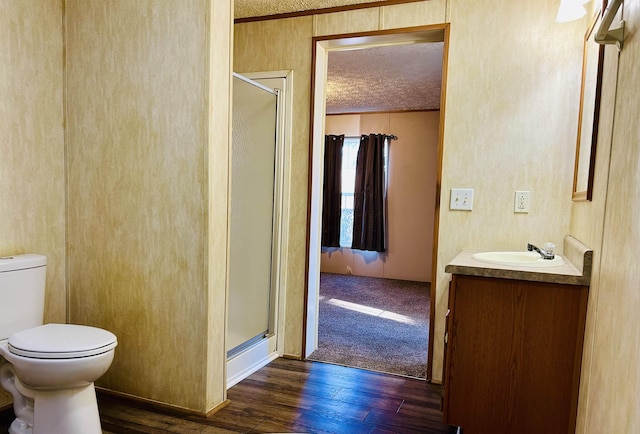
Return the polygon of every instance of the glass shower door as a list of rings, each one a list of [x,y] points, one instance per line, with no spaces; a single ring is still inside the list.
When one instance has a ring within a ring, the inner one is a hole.
[[[273,333],[274,292],[273,273],[274,219],[277,128],[277,92],[234,73],[233,84],[233,117],[232,132],[233,136],[231,158],[229,296],[226,350],[228,359],[233,357]]]

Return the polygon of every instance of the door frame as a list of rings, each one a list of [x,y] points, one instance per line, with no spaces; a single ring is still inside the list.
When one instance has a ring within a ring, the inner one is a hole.
[[[326,110],[326,89],[328,53],[332,51],[347,50],[397,44],[432,42],[444,42],[440,104],[439,134],[433,245],[431,287],[429,339],[427,357],[427,381],[432,379],[434,330],[436,306],[437,260],[443,153],[447,73],[449,38],[449,23],[357,33],[321,36],[312,38],[312,55],[310,119],[310,138],[307,225],[304,308],[303,319],[302,356],[306,359],[318,346],[319,283],[321,250],[320,245],[321,228],[324,138]]]

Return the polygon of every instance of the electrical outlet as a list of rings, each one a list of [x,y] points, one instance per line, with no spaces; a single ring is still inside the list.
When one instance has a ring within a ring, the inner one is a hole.
[[[473,208],[473,203],[474,189],[462,188],[451,188],[450,206],[450,210],[466,210],[471,211]]]
[[[528,213],[530,208],[530,191],[515,191],[515,196],[514,213]]]

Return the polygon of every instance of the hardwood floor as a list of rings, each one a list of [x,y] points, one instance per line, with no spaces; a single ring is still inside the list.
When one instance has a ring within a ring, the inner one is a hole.
[[[170,433],[269,433],[283,432],[355,434],[362,433],[380,434],[455,433],[454,429],[443,424],[440,409],[440,388],[422,381],[322,363],[278,359],[228,390],[229,405],[209,418],[186,415],[164,410],[144,408],[100,394],[99,401],[103,432],[107,434]],[[10,418],[0,412],[0,432],[6,432]]]

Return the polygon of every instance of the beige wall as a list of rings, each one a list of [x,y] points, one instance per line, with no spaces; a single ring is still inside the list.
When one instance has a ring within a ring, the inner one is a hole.
[[[289,242],[286,261],[287,265],[286,276],[287,300],[284,313],[286,318],[284,351],[286,355],[301,356],[303,332],[303,318],[302,314],[304,294],[307,218],[308,155],[311,58],[311,39],[314,22],[313,16],[290,19],[265,21],[235,25],[234,41],[233,70],[240,73],[267,71],[293,70],[293,95],[291,157],[289,192],[288,212],[290,217],[288,224]]]
[[[188,2],[130,1],[65,1],[50,1],[40,2],[37,9],[29,2],[13,1],[0,3],[0,28],[3,42],[0,51],[0,136],[3,146],[0,162],[0,254],[38,252],[48,256],[45,321],[72,322],[99,326],[114,331],[120,340],[111,369],[98,383],[105,388],[205,413],[225,400],[225,349],[227,190],[228,165],[231,37],[231,3],[203,0]],[[8,395],[1,392],[0,406],[10,402]]]
[[[388,242],[387,251],[383,253],[358,251],[347,248],[323,248],[321,258],[321,272],[347,274],[347,266],[354,275],[368,276],[417,281],[431,281],[437,163],[439,114],[435,112],[417,112],[338,115],[326,116],[325,134],[343,134],[355,136],[372,132],[397,135],[398,139],[390,142],[389,155],[387,206],[388,212]]]
[[[223,345],[224,278],[218,265],[225,260],[225,208],[226,150],[207,127],[209,116],[228,130],[228,85],[225,81],[230,42],[225,30],[230,8],[209,3],[123,2],[67,1],[69,122],[66,163],[63,124],[63,58],[61,1],[50,0],[35,8],[22,1],[0,3],[0,104],[2,156],[0,160],[0,255],[35,251],[48,256],[46,321],[65,321],[65,224],[69,226],[69,260],[72,320],[107,326],[121,337],[113,370],[105,379],[105,385],[140,396],[198,410],[209,409],[222,399]],[[451,213],[443,199],[440,214],[434,378],[441,374],[443,318],[447,295],[445,265],[461,248],[520,248],[528,241],[560,240],[568,231],[595,248],[596,265],[589,304],[577,432],[632,432],[638,425],[639,301],[637,260],[640,170],[637,84],[640,78],[639,0],[626,0],[624,14],[629,34],[619,60],[619,78],[615,87],[616,50],[608,48],[603,94],[605,119],[600,131],[594,202],[572,205],[570,198],[582,37],[587,21],[559,25],[554,22],[557,1],[537,2],[435,0],[334,14],[235,25],[235,69],[241,72],[293,69],[295,85],[292,177],[286,342],[287,354],[301,355],[307,196],[311,36],[451,22],[442,183],[443,198],[452,186],[476,188],[475,210],[470,213]],[[532,190],[532,211],[526,216],[511,212],[515,189]],[[69,165],[69,220],[65,222],[65,164]],[[97,25],[109,34],[92,34]],[[208,76],[209,61],[218,72]],[[0,405],[9,401],[4,393]]]
[[[47,322],[66,322],[65,271],[65,205],[63,79],[62,3],[57,0],[39,2],[36,8],[32,2],[12,1],[0,1],[0,107],[0,256],[24,253],[37,253],[46,255],[48,260],[45,317]],[[0,388],[0,407],[10,402],[9,396]]]
[[[296,77],[293,162],[304,185],[297,184],[290,203],[294,214],[290,225],[301,229],[291,236],[291,245],[300,250],[305,244],[309,142],[309,109],[311,42],[313,36],[356,32],[451,22],[445,118],[442,193],[439,239],[433,375],[435,380],[441,379],[444,323],[449,275],[443,272],[445,264],[464,248],[522,249],[528,241],[539,243],[550,240],[560,244],[569,227],[573,154],[581,53],[581,37],[571,38],[583,33],[583,23],[556,24],[557,1],[553,0],[529,4],[502,0],[499,5],[492,1],[463,2],[459,0],[441,1],[436,0],[315,16],[239,24],[235,26],[234,70],[247,72],[274,69],[294,69]],[[289,259],[289,288],[298,287],[300,291],[287,294],[286,351],[299,356],[302,343],[302,324],[305,256],[296,254]],[[451,187],[475,188],[474,212],[453,212],[448,210],[448,193]],[[529,214],[513,214],[514,191],[521,189],[532,191],[532,208]]]
[[[640,323],[637,315],[640,310],[639,271],[637,257],[640,250],[640,203],[640,148],[638,144],[640,103],[636,89],[640,78],[640,43],[636,37],[640,24],[640,1],[626,0],[623,14],[629,34],[620,53],[614,45],[606,48],[593,201],[573,204],[571,226],[571,233],[590,242],[594,249],[594,267],[589,301],[581,382],[578,424],[576,433],[636,432],[640,423],[640,382],[638,367],[640,363]]]
[[[320,15],[236,24],[234,38],[234,70],[241,73],[277,70],[294,70],[293,135],[291,154],[292,159],[289,212],[290,211],[287,282],[287,293],[285,335],[285,354],[296,357],[301,356],[303,333],[303,314],[305,279],[309,146],[310,94],[312,58],[312,37],[316,36],[439,23],[445,22],[446,0],[432,0],[422,2]]]
[[[113,2],[72,0],[66,2],[67,42],[67,86],[69,210],[68,216],[70,300],[71,322],[97,325],[115,332],[120,342],[111,368],[99,383],[103,387],[156,401],[204,412],[223,400],[224,330],[224,285],[209,288],[209,259],[225,263],[226,248],[219,258],[209,258],[209,243],[226,237],[224,228],[209,240],[209,146],[222,146],[220,169],[226,170],[226,143],[208,143],[208,74],[209,3],[205,0],[188,2],[128,1]],[[209,109],[227,113],[229,89]],[[209,315],[219,318],[216,330],[210,330]],[[225,62],[211,62],[224,73]],[[226,57],[229,44],[218,47]],[[226,208],[226,195],[216,206]],[[211,304],[211,298],[217,298],[223,303]]]
[[[560,247],[569,227],[576,123],[580,76],[583,22],[556,24],[557,1],[529,3],[502,1],[498,3],[487,1],[465,2],[451,0],[449,9],[451,25],[444,138],[444,149],[438,254],[438,267],[433,374],[435,379],[441,379],[444,324],[447,302],[447,287],[450,276],[444,272],[445,265],[463,248],[523,250],[528,242],[536,244],[553,241]],[[474,210],[470,212],[449,211],[449,191],[455,187],[475,187]],[[513,213],[515,190],[531,190],[531,208],[528,214]]]
[[[444,150],[438,260],[437,304],[434,378],[438,379],[441,373],[443,316],[446,304],[448,276],[442,268],[463,247],[521,249],[526,242],[560,241],[569,232],[594,248],[595,265],[589,301],[577,433],[634,432],[640,422],[638,365],[640,361],[637,314],[640,304],[637,287],[640,277],[636,259],[640,242],[638,229],[640,170],[639,126],[637,119],[640,103],[634,90],[640,78],[640,46],[635,35],[640,22],[640,3],[636,0],[625,1],[624,14],[629,34],[619,60],[619,78],[616,84],[617,48],[607,47],[594,199],[591,203],[572,203],[570,199],[577,122],[582,38],[589,19],[563,24],[554,23],[557,1],[532,4],[504,1],[499,2],[450,0],[446,2],[427,1],[364,11],[314,16],[312,34],[306,18],[236,25],[236,55],[243,60],[237,67],[246,70],[269,69],[271,57],[289,56],[278,61],[279,68],[294,68],[306,98],[310,82],[307,68],[312,35],[335,34],[443,22],[451,22],[444,138]],[[448,192],[452,187],[472,187],[476,189],[475,209],[469,214],[448,211]],[[308,107],[299,95],[295,111],[300,121],[296,127],[304,141],[296,145],[294,155],[302,168],[307,158]],[[528,215],[513,215],[513,196],[516,189],[532,190],[532,209]],[[267,28],[281,35],[294,29],[284,51],[276,39],[258,47],[253,44]],[[302,316],[302,299],[290,297],[288,315]],[[296,196],[296,209],[306,208],[306,195]],[[291,346],[300,345],[294,332],[286,333]],[[291,262],[292,268],[303,268],[301,257]],[[304,239],[300,236],[291,242],[303,245]],[[291,283],[303,286],[302,277]],[[293,222],[304,226],[304,219]]]

